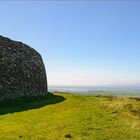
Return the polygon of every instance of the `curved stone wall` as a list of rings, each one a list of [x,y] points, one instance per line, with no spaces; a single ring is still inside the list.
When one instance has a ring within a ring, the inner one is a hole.
[[[0,36],[0,101],[4,100],[5,98],[12,99],[22,96],[36,96],[40,94],[46,94],[47,92],[47,82],[45,68],[40,54],[32,48],[27,45],[26,45],[21,42],[14,41],[10,39]]]

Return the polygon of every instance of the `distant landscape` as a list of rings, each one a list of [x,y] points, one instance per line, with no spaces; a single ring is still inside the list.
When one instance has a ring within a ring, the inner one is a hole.
[[[138,96],[139,98],[140,94],[140,86],[49,86],[49,91],[53,92],[56,91],[68,93],[78,94],[91,95],[108,95],[123,96]]]

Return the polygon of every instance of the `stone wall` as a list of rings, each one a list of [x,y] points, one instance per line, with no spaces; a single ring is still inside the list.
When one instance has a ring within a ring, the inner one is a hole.
[[[47,82],[45,68],[40,54],[32,48],[27,45],[26,45],[21,42],[14,41],[10,39],[0,36],[0,101],[1,101],[7,98],[9,99],[13,99],[17,97],[26,96],[36,96],[40,94],[46,94],[47,92]]]

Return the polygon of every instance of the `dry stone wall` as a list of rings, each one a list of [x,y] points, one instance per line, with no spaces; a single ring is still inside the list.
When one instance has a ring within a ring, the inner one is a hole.
[[[26,45],[21,42],[14,41],[10,39],[0,36],[0,101],[4,100],[5,99],[13,99],[17,97],[26,96],[37,96],[41,94],[47,94],[47,81],[45,69],[44,64],[42,60],[42,58],[40,54],[32,48],[27,45]]]

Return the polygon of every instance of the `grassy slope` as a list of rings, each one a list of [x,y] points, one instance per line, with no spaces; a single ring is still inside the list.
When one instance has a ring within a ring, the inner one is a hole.
[[[33,140],[61,140],[65,139],[84,140],[107,140],[111,139],[122,140],[128,140],[126,139],[133,140],[140,140],[140,101],[136,99],[124,98],[105,97],[85,96],[67,94],[55,93],[54,96],[50,96],[49,98],[38,101],[30,102],[31,103],[25,102],[24,104],[14,105],[10,105],[9,107],[3,106],[0,107],[0,140],[6,140],[4,139],[14,140],[18,139]]]

